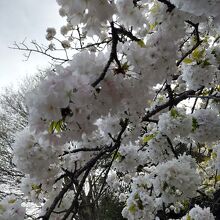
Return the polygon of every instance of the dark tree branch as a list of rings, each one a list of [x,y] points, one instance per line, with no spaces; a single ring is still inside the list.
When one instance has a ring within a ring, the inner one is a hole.
[[[117,46],[119,38],[116,30],[114,26],[114,22],[111,22],[112,39],[112,46],[110,56],[108,61],[101,74],[91,85],[93,87],[95,87],[104,79],[107,72],[111,64],[114,60],[116,61],[119,66],[120,64],[119,60],[118,62],[117,51]]]
[[[178,159],[178,155],[175,150],[173,145],[169,137],[166,135],[167,141],[170,146],[171,150],[173,153],[176,159]]]
[[[49,220],[51,214],[55,209],[58,204],[68,190],[72,188],[73,184],[77,182],[77,177],[78,179],[80,175],[85,172],[79,186],[78,187],[76,194],[72,203],[70,207],[67,211],[63,219],[63,220],[67,219],[70,214],[73,210],[75,208],[74,214],[76,214],[77,207],[78,203],[77,200],[82,190],[85,180],[89,174],[89,173],[96,163],[107,153],[111,153],[113,152],[120,147],[121,143],[122,136],[125,131],[127,127],[129,122],[127,118],[124,121],[120,123],[120,124],[122,128],[117,137],[116,142],[112,145],[104,147],[97,155],[90,160],[82,167],[78,170],[77,170],[73,173],[68,172],[67,176],[70,177],[70,182],[66,184],[60,192],[55,198],[53,202],[46,212],[44,216],[41,216],[42,220]]]
[[[70,207],[69,208],[66,212],[63,218],[62,219],[62,220],[66,220],[69,216],[71,213],[72,211],[73,213],[72,219],[75,216],[78,210],[79,205],[78,202],[78,198],[82,190],[86,180],[93,166],[90,166],[85,172],[85,174],[84,174],[82,179],[77,189],[76,195],[75,196]]]
[[[220,101],[220,96],[212,95],[204,96],[194,95],[190,95],[189,98],[194,98],[207,99],[207,100],[212,99],[218,101]]]
[[[65,152],[61,155],[59,156],[64,156],[68,154],[80,152],[86,152],[99,151],[103,148],[100,147],[95,147],[97,148],[80,148],[69,151],[63,151]]]
[[[121,28],[115,28],[118,34],[124,35],[125,36],[129,38],[130,40],[134,41],[138,41],[142,40],[133,35],[131,31],[127,31],[124,27],[119,27]]]
[[[105,173],[104,179],[98,194],[97,199],[98,200],[102,194],[102,192],[106,183],[106,180],[108,176],[108,174],[111,168],[117,154],[119,149],[120,145],[119,146],[116,150],[110,163],[109,164],[109,165]]]
[[[142,40],[138,38],[131,33],[133,32],[128,31],[124,28],[123,27],[117,28],[114,26],[114,22],[111,22],[112,41],[112,46],[110,56],[108,61],[99,77],[91,84],[92,87],[96,87],[105,77],[108,70],[112,62],[114,61],[117,63],[119,70],[122,70],[121,64],[118,58],[117,53],[117,45],[119,40],[119,36],[118,35],[120,34],[129,38],[133,41],[138,41]]]
[[[171,106],[175,106],[181,102],[182,101],[188,98],[189,98],[190,95],[195,95],[196,92],[192,90],[190,90],[183,92],[183,93],[176,97],[171,100],[169,100],[165,103],[161,105],[154,107],[156,108],[152,110],[147,112],[147,113],[142,119],[142,121],[148,121],[150,117],[151,117],[156,114],[162,110],[167,108]]]
[[[42,220],[49,220],[51,214],[54,210],[59,202],[63,197],[67,191],[71,188],[74,182],[73,178],[69,183],[65,185],[58,195],[56,196],[51,205],[48,209],[45,215],[41,217],[38,218],[41,219],[42,217]]]
[[[138,2],[142,0],[133,0],[133,4],[135,8],[136,7],[138,6]]]
[[[194,27],[194,32],[196,39],[196,44],[188,51],[183,55],[179,61],[178,60],[176,65],[179,66],[185,58],[193,52],[196,48],[200,46],[203,41],[200,39],[198,27],[199,27],[199,23],[196,23],[196,24],[188,20],[186,21],[185,22],[189,24],[193,27]]]
[[[173,90],[172,90],[170,85],[168,83],[165,88],[165,91],[166,89],[168,93],[168,97],[170,101],[171,102],[172,102],[174,98]],[[169,106],[169,111],[172,107],[174,106]]]
[[[198,102],[198,97],[196,97],[196,98],[193,105],[191,112],[192,114],[194,111],[196,106],[197,100]],[[204,87],[202,87],[199,92],[198,95],[199,96],[202,92]]]

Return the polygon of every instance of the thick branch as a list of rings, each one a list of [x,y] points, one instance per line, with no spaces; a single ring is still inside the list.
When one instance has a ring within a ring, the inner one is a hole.
[[[128,37],[130,40],[134,41],[138,41],[142,40],[133,35],[131,31],[127,31],[125,28],[121,27],[119,28],[114,28],[116,29],[118,34],[121,34]]]
[[[117,32],[114,26],[114,22],[111,22],[112,39],[112,46],[110,56],[108,61],[104,69],[101,74],[91,85],[93,87],[95,87],[104,79],[107,72],[111,64],[115,59],[118,64],[117,52],[118,36]]]
[[[129,38],[133,41],[140,41],[140,39],[133,35],[132,32],[126,30],[126,29],[122,27],[118,28],[114,27],[114,22],[111,22],[112,40],[112,46],[110,56],[108,61],[99,77],[91,84],[92,87],[96,87],[105,77],[108,70],[112,62],[115,61],[120,69],[122,69],[121,66],[120,62],[117,55],[117,45],[119,40],[119,36],[118,35],[120,34]]]
[[[142,121],[146,121],[151,117],[164,109],[169,108],[167,107],[175,106],[181,102],[182,101],[188,98],[189,98],[190,95],[195,95],[195,91],[191,90],[187,90],[189,91],[186,91],[180,95],[176,97],[171,100],[170,100],[163,104],[155,107],[156,108],[148,112],[147,113],[143,118]]]
[[[73,179],[67,184],[66,184],[60,192],[55,198],[53,202],[49,208],[48,209],[45,215],[43,217],[42,215],[42,220],[49,220],[51,214],[57,205],[60,200],[62,199],[66,192],[70,189],[73,184],[74,180]]]
[[[99,151],[103,148],[97,147],[95,148],[80,148],[69,151],[64,151],[64,153],[60,156],[64,156],[68,154],[80,152],[90,152],[95,151]]]

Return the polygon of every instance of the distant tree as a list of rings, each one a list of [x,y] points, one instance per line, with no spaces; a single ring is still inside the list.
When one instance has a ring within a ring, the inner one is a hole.
[[[26,127],[28,122],[27,108],[24,104],[24,94],[19,91],[14,90],[11,88],[6,88],[5,91],[0,94],[0,177],[0,184],[4,184],[11,189],[17,190],[17,185],[18,187],[19,179],[24,175],[19,171],[18,171],[12,161],[13,154],[12,145],[14,143],[15,137],[16,132],[20,131]],[[7,190],[1,190],[0,196],[4,196],[5,193],[10,192]]]
[[[28,125],[28,109],[25,101],[27,96],[40,82],[45,76],[43,72],[37,74],[34,76],[24,78],[17,88],[13,87],[9,87],[4,88],[0,95],[0,189],[0,196],[3,200],[5,196],[14,194],[24,202],[30,202],[23,194],[20,190],[21,177],[24,177],[23,173],[18,170],[13,162],[13,150],[12,146],[15,140],[16,132],[22,131]],[[118,220],[122,219],[121,212],[123,208],[122,204],[118,200],[118,199],[110,189],[110,188],[103,184],[103,177],[93,174],[92,173],[88,180],[87,191],[89,188],[88,194],[84,193],[82,196],[82,201],[78,218],[81,220],[105,220],[104,216],[106,216],[106,220]],[[27,218],[34,218],[34,216],[28,215]],[[97,169],[102,165],[100,164]]]

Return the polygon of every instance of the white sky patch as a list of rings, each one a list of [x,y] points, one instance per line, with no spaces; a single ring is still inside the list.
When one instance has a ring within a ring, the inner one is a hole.
[[[25,62],[24,52],[16,50],[10,49],[9,48],[15,41],[18,43],[22,42],[25,38],[27,45],[30,41],[34,40],[40,44],[47,45],[50,43],[45,39],[46,29],[48,27],[55,27],[58,33],[61,26],[65,23],[65,19],[60,18],[58,11],[59,7],[55,0],[46,0],[42,1],[36,0],[0,0],[0,25],[1,29],[0,40],[0,88],[4,87],[8,85],[13,84],[20,80],[26,75],[30,75],[36,73],[39,69],[43,69],[50,66],[49,61],[51,61],[44,56],[39,54],[32,54],[29,60]]]

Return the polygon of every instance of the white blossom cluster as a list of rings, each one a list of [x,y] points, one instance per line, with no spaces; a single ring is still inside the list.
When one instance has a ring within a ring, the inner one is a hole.
[[[144,164],[148,158],[148,155],[146,151],[144,151],[140,150],[140,146],[130,143],[128,145],[124,145],[120,147],[119,151],[119,155],[114,164],[116,168],[115,169],[120,172],[126,173],[127,172],[131,174],[136,172],[138,166],[140,165],[144,165]]]
[[[163,113],[159,116],[158,129],[161,132],[165,134],[170,138],[173,139],[178,136],[183,137],[184,137],[188,136],[192,129],[192,118],[188,115],[186,114],[185,110],[181,109],[173,108],[167,113]]]
[[[154,173],[156,176],[153,182],[154,190],[158,195],[162,193],[161,197],[164,203],[170,203],[187,199],[194,197],[196,195],[196,191],[200,183],[200,177],[196,170],[196,164],[194,159],[190,156],[183,155],[177,159],[173,159],[164,163],[159,164],[155,169]]]
[[[14,196],[7,196],[7,197],[3,199],[0,203],[0,219],[3,220],[24,220],[25,214],[25,208],[21,205],[21,201],[17,200]]]
[[[129,220],[141,219],[148,220],[146,219],[152,220],[154,219],[154,215],[157,208],[157,204],[155,202],[154,198],[147,193],[147,188],[150,187],[149,179],[148,176],[139,176],[135,178],[134,177],[132,186],[132,191],[128,198],[126,202],[126,206],[123,210],[122,213],[123,217],[128,219]]]
[[[193,130],[190,135],[192,139],[196,141],[197,142],[201,143],[208,142],[206,143],[213,142],[219,140],[220,130],[220,119],[216,111],[209,109],[199,109],[201,110],[197,110],[192,114],[193,122]]]
[[[82,23],[86,25],[86,27],[87,31],[93,33],[91,34],[98,33],[99,29],[100,23],[104,23],[113,16],[116,7],[114,3],[109,3],[108,1],[102,0],[87,1],[85,0],[80,1],[76,0],[57,0],[58,4],[61,6],[60,13],[62,15],[67,16],[69,22],[74,26],[75,26]],[[99,13],[96,12],[98,11]]]
[[[32,134],[31,135],[27,128],[17,135],[17,138],[15,143],[13,147],[14,149],[15,157],[14,155],[13,162],[17,165],[18,169],[25,173],[30,175],[30,177],[35,178],[41,181],[44,181],[51,178],[54,179],[55,176],[59,169],[55,166],[58,161],[58,157],[60,150],[56,149],[51,146],[42,146],[37,143]],[[46,170],[43,173],[42,170]]]
[[[171,0],[171,4],[172,3],[181,10],[189,12],[198,16],[203,16],[201,15],[217,17],[219,16],[219,12],[218,11],[220,7],[220,2],[217,0],[210,0],[208,1],[204,0],[200,0],[199,2],[196,0],[187,0],[183,1],[179,0]]]
[[[147,151],[149,156],[149,160],[153,161],[151,162],[156,164],[162,162],[167,161],[171,159],[173,159],[174,155],[171,148],[170,144],[167,139],[167,136],[161,133],[159,133],[152,139],[148,142]]]
[[[202,68],[198,65],[182,65],[183,70],[182,79],[187,82],[186,83],[189,89],[196,90],[204,86],[208,88],[210,88],[213,82],[213,78],[215,78],[215,75],[217,71],[215,66],[211,66],[203,67]]]
[[[191,219],[196,220],[215,220],[214,216],[213,215],[210,211],[210,210],[209,206],[208,208],[201,208],[200,206],[196,205],[195,206],[195,207],[191,209],[187,215],[180,219],[183,220]]]

